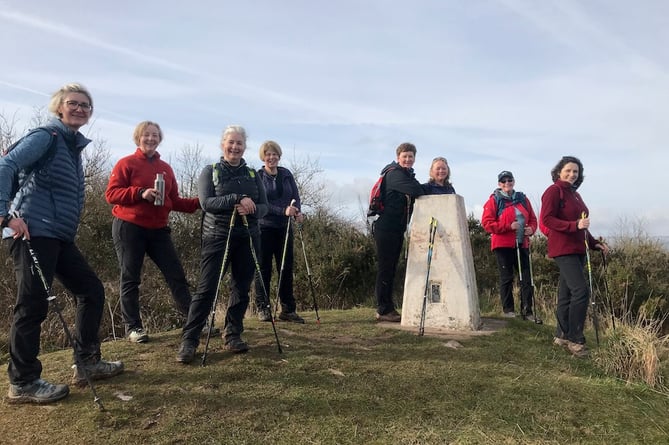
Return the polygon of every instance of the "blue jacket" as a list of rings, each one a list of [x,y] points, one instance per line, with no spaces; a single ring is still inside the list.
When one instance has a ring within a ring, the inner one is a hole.
[[[63,124],[59,119],[53,118],[45,127],[56,132],[56,150],[51,162],[31,176],[29,181],[22,185],[17,195],[22,194],[19,212],[27,224],[32,237],[47,237],[69,242],[74,241],[84,203],[84,174],[81,156],[81,152],[91,141],[78,132],[74,132]],[[48,151],[51,137],[47,131],[29,133],[10,153],[0,159],[0,216],[8,214],[10,202],[14,198],[10,196],[13,180],[19,173],[37,162]]]
[[[424,191],[425,195],[455,194],[456,193],[452,184],[446,183],[443,187],[435,182],[430,181],[421,185]]]
[[[277,176],[273,177],[262,168],[258,169],[258,174],[262,181],[266,191],[268,202],[268,212],[260,221],[260,228],[286,228],[288,223],[288,219],[285,214],[285,210],[290,204],[293,199],[296,201],[294,205],[296,208],[301,209],[301,205],[298,188],[291,172],[287,169],[283,167],[277,167],[278,171]]]

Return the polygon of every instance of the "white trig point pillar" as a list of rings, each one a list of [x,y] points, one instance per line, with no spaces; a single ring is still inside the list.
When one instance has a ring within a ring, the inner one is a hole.
[[[474,265],[464,201],[460,195],[428,195],[419,197],[415,203],[409,237],[409,250],[407,262],[401,321],[401,326],[419,328],[426,285],[430,223],[432,217],[437,220],[437,228],[432,251],[424,325],[425,329],[478,330],[481,324]]]

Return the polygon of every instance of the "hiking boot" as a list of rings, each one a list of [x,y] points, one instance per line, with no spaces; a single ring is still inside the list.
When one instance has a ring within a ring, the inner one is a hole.
[[[584,358],[589,356],[589,351],[585,344],[581,344],[568,341],[567,348],[570,353],[576,357],[580,358]]]
[[[196,346],[191,343],[186,342],[182,342],[179,349],[176,359],[177,362],[186,364],[192,362],[195,356],[196,350]]]
[[[279,316],[279,319],[283,321],[298,323],[303,324],[305,323],[305,320],[301,317],[295,312],[281,312]]]
[[[527,315],[523,315],[523,319],[529,321],[533,322],[536,324],[543,324],[543,321],[539,318],[532,314],[525,314]]]
[[[246,343],[238,337],[233,338],[225,340],[225,349],[226,349],[236,354],[248,352],[249,348],[248,344]]]
[[[130,342],[137,343],[145,343],[149,341],[149,337],[147,333],[141,328],[135,328],[130,331],[128,335],[128,339]]]
[[[504,312],[503,315],[504,318],[515,318],[516,316],[515,312],[511,311],[507,311],[509,312]]]
[[[272,316],[271,312],[269,308],[260,308],[258,311],[258,317],[259,321],[264,322],[269,322],[272,320]]]
[[[558,337],[554,337],[553,340],[553,344],[558,346],[565,347],[568,345],[569,341],[569,340],[562,338]]]
[[[215,326],[211,329],[210,337],[211,336],[217,336],[221,334],[221,332],[219,328]],[[207,324],[206,323],[201,332],[201,336],[206,337],[209,331],[209,325]]]
[[[18,385],[10,384],[7,397],[7,401],[12,404],[27,403],[44,404],[54,402],[64,398],[69,394],[69,389],[68,385],[62,384],[52,384],[42,379],[37,379],[32,382],[24,385]]]
[[[120,361],[116,361],[112,362],[106,361],[100,359],[93,363],[85,364],[83,366],[88,374],[88,377],[92,380],[98,380],[112,377],[122,373],[124,369],[124,364]],[[87,384],[86,376],[84,370],[75,364],[73,367],[74,369],[74,374],[72,380],[72,384],[79,386],[86,386]]]
[[[395,310],[392,311],[386,314],[379,314],[378,311],[375,315],[376,320],[379,322],[400,322],[401,320],[401,315]]]

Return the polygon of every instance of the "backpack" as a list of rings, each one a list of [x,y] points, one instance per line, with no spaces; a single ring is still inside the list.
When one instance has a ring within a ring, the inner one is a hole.
[[[542,233],[548,238],[549,234],[550,229],[543,224],[542,219],[543,218],[539,218],[539,228]],[[559,206],[560,208],[564,207],[564,193],[563,188],[558,186],[559,194]]]
[[[220,182],[220,177],[219,179],[220,173],[219,169],[217,166],[221,163],[217,162],[214,162],[216,163],[212,163],[212,181],[214,186],[217,186]],[[256,173],[255,170],[250,167],[247,166],[248,173],[251,178],[255,178]]]
[[[382,173],[372,187],[370,194],[369,203],[367,214],[367,217],[371,217],[383,214],[384,209],[383,196],[385,193],[385,178],[386,174],[397,167],[390,167],[388,170]]]
[[[57,131],[48,127],[38,127],[31,130],[24,136],[6,148],[2,150],[1,156],[5,158],[25,137],[38,131],[45,131],[49,132],[50,136],[49,146],[45,154],[35,163],[31,166],[23,170],[16,175],[13,180],[9,196],[14,210],[18,210],[22,201],[23,195],[19,196],[17,202],[13,202],[18,192],[24,184],[28,183],[37,171],[39,171],[49,164],[54,158],[57,146]]]
[[[505,199],[497,193],[493,193],[496,202],[497,214],[498,219],[506,208],[506,204],[513,201]],[[515,192],[518,197],[519,198],[515,201],[521,203],[529,213],[529,209],[526,200],[526,196],[521,192]]]

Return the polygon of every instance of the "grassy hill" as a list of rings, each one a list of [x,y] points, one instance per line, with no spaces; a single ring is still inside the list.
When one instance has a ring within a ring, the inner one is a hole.
[[[107,411],[96,410],[90,389],[71,388],[71,395],[60,403],[45,406],[0,404],[1,443],[100,444],[432,444],[669,444],[669,396],[640,385],[629,385],[601,374],[589,360],[577,360],[551,343],[553,328],[512,319],[496,333],[459,340],[463,347],[452,349],[444,337],[419,337],[415,334],[374,323],[372,308],[341,311],[321,311],[321,325],[315,324],[313,314],[307,314],[307,325],[277,323],[284,354],[278,354],[270,324],[249,319],[244,337],[252,347],[250,353],[237,356],[223,350],[221,338],[212,338],[207,366],[183,365],[174,362],[181,331],[153,334],[151,342],[141,345],[120,341],[103,344],[104,358],[124,360],[127,369],[123,375],[96,385]],[[60,351],[43,355],[44,378],[54,382],[70,381],[71,351]],[[8,382],[5,373],[3,392]]]

